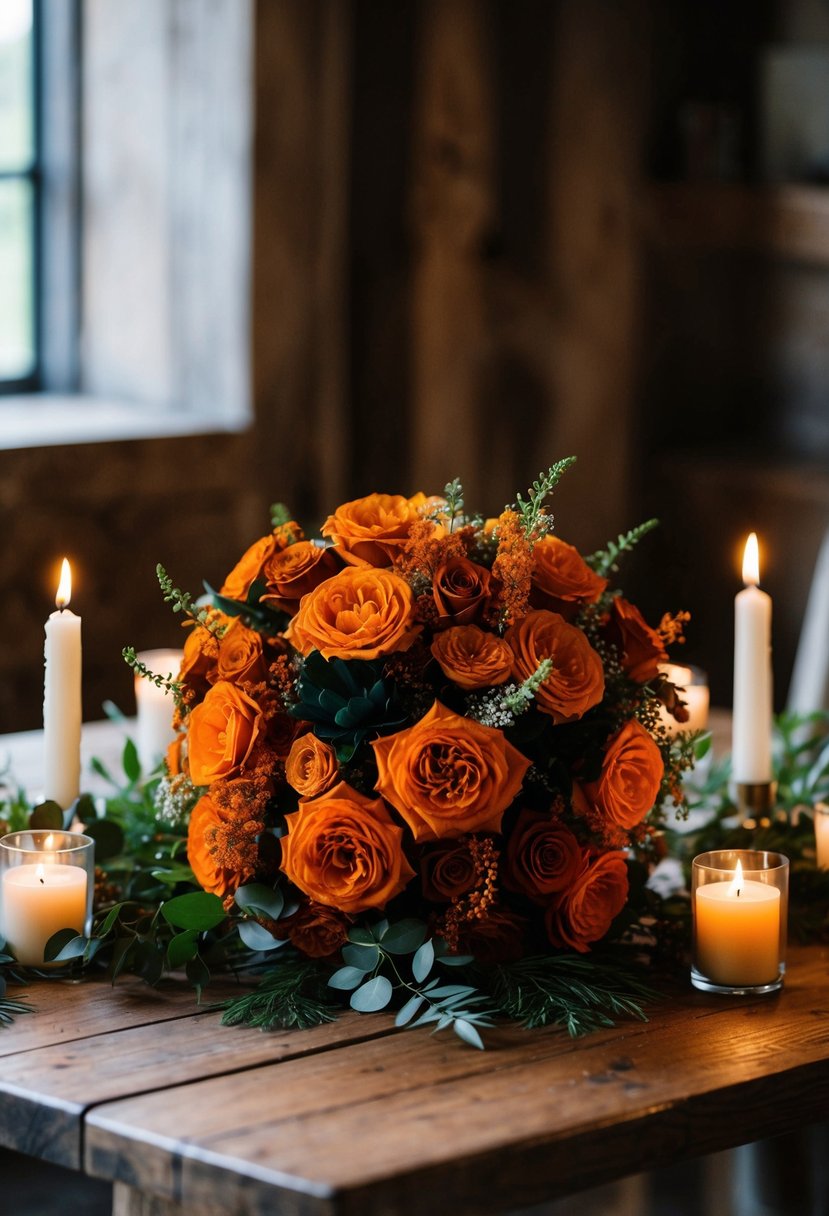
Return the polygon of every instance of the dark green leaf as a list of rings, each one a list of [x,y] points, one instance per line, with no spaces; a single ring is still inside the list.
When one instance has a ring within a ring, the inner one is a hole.
[[[85,825],[85,831],[95,842],[95,859],[96,863],[118,856],[124,848],[124,836],[122,828],[114,820],[103,818],[93,820]]]
[[[148,984],[155,985],[160,979],[163,972],[164,962],[164,953],[163,949],[150,940],[142,940],[137,943],[133,952],[133,960],[136,970]]]
[[[162,914],[169,923],[178,928],[186,929],[190,928],[205,931],[222,923],[227,918],[221,900],[217,895],[207,892],[195,892],[178,896],[164,903],[161,908]]]
[[[77,801],[75,805],[75,813],[83,825],[97,818],[97,812],[94,800],[89,794],[82,794]]]
[[[141,774],[141,766],[136,746],[131,737],[125,740],[122,756],[122,765],[125,775],[131,783],[137,782]]]
[[[111,784],[117,786],[118,784],[113,778],[110,772],[99,758],[93,757],[90,763],[91,767],[95,773]]]
[[[367,945],[358,945],[352,944],[343,948],[342,955],[344,962],[349,965],[360,969],[365,972],[373,970],[379,962],[380,952],[377,944]]]
[[[37,830],[59,831],[63,828],[64,816],[63,810],[58,803],[52,800],[48,800],[35,807],[31,814],[29,821],[30,828]]]
[[[356,944],[373,945],[376,940],[373,934],[367,929],[359,927],[353,927],[348,932],[348,940]]]
[[[188,980],[195,987],[199,1000],[203,990],[209,982],[210,978],[210,972],[207,966],[201,957],[198,954],[187,962],[185,970]]]
[[[167,946],[167,961],[170,968],[175,969],[180,967],[193,958],[198,953],[198,930],[190,929],[182,932],[173,937]]]
[[[49,938],[44,947],[44,960],[48,962],[56,961],[69,943],[82,942],[81,949],[67,955],[63,954],[63,958],[76,958],[83,954],[86,939],[78,935],[77,929],[65,928],[58,931]]]
[[[391,999],[393,991],[391,982],[384,976],[376,976],[354,991],[350,999],[350,1007],[357,1011],[365,1013],[378,1011],[386,1007]]]
[[[235,895],[235,901],[238,906],[245,910],[255,911],[274,920],[278,920],[282,915],[284,907],[284,896],[281,890],[275,890],[263,884],[251,883],[238,888]]]

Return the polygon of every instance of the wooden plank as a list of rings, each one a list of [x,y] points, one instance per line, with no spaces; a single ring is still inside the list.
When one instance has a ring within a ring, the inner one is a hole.
[[[723,250],[756,252],[819,266],[829,266],[829,197],[827,191],[821,187],[789,186],[760,188],[718,183],[664,183],[650,187],[646,194],[641,219],[645,233],[657,246],[689,251]]]
[[[367,1019],[354,1014],[301,1034],[289,1032],[266,1034],[245,1028],[220,1028],[218,1013],[198,1009],[192,990],[156,991],[129,981],[112,989],[103,984],[45,985],[38,989],[38,1012],[19,1019],[3,1041],[5,1055],[0,1083],[0,1145],[77,1169],[81,1160],[81,1121],[86,1108],[109,1100],[256,1067],[261,1064],[326,1050],[335,1045],[390,1031],[391,1018]],[[239,991],[238,985],[216,984],[214,1000]]]
[[[495,1050],[481,1055],[461,1050],[454,1041],[413,1034],[365,1043],[246,1074],[243,1087],[230,1077],[101,1107],[87,1119],[86,1166],[91,1173],[119,1179],[196,1207],[221,1195],[241,1213],[264,1213],[277,1201],[291,1211],[348,1214],[493,1211],[535,1202],[658,1164],[784,1131],[825,1114],[822,1086],[829,1082],[829,990],[826,985],[826,950],[798,953],[780,997],[722,1001],[690,990],[656,1013],[648,1026],[626,1026],[574,1043],[553,1032],[499,1031]]]

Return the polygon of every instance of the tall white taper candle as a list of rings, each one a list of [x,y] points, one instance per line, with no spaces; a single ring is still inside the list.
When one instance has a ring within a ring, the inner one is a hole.
[[[77,798],[80,790],[80,752],[82,715],[81,694],[81,618],[67,609],[71,594],[71,569],[64,558],[56,600],[57,610],[50,615],[45,625],[44,730],[44,799],[52,799],[65,809]]]
[[[746,544],[743,563],[743,579],[746,585],[735,598],[735,630],[732,765],[732,778],[736,783],[759,784],[772,781],[771,736],[772,724],[771,620],[772,600],[759,586],[759,554],[756,534],[751,533]]]

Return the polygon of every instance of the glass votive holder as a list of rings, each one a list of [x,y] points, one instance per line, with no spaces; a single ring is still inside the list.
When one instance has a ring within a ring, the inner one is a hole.
[[[0,838],[0,934],[5,940],[8,951],[23,965],[38,967],[49,966],[44,960],[44,948],[49,939],[61,929],[69,928],[87,936],[91,931],[94,884],[94,842],[90,836],[62,831],[24,830]]]
[[[135,692],[137,716],[136,731],[136,745],[142,770],[145,775],[153,771],[164,757],[168,746],[176,737],[173,729],[174,699],[165,687],[160,687],[147,678],[135,675]],[[155,674],[176,679],[181,666],[183,655],[182,650],[166,649],[140,651],[136,657]]]
[[[814,805],[814,823],[816,850],[816,864],[818,869],[829,870],[829,804],[820,802]]]
[[[774,992],[782,986],[785,967],[787,926],[789,860],[777,852],[732,849],[704,853],[693,859],[692,868],[693,950],[691,977],[693,986],[704,991],[740,995],[750,995]]]

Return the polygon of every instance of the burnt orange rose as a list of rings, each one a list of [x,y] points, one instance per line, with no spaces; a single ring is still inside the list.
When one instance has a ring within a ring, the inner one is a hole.
[[[286,768],[286,776],[290,785],[304,798],[315,798],[331,787],[338,780],[338,768],[336,754],[333,747],[310,732],[302,735],[294,741],[287,759]]]
[[[597,855],[578,876],[574,884],[561,899],[549,906],[545,920],[548,936],[554,946],[573,949],[581,953],[587,953],[591,944],[598,941],[606,935],[614,919],[624,908],[628,893],[627,867],[622,852],[609,852]]]
[[[219,642],[215,635],[203,626],[197,625],[188,631],[183,650],[183,656],[178,679],[198,697],[202,697],[208,689],[215,672],[218,656]]]
[[[402,890],[415,875],[402,850],[402,829],[395,824],[381,798],[372,800],[341,782],[319,798],[301,804],[297,812],[287,815],[288,835],[282,839],[282,869],[290,880],[311,899],[350,915],[371,908],[381,908]]]
[[[469,832],[499,831],[503,813],[516,796],[531,762],[506,740],[501,731],[457,715],[436,701],[427,714],[411,728],[372,742],[378,767],[377,788],[410,826],[417,841],[457,837]]]
[[[433,578],[433,597],[438,615],[438,627],[453,625],[468,625],[479,619],[489,597],[491,577],[490,571],[465,557],[459,556],[450,558],[438,567]]]
[[[215,684],[206,695],[203,701],[192,710],[188,722],[188,753],[191,779],[196,786],[209,785],[216,780],[234,775],[245,762],[264,729],[263,715],[256,702],[231,682],[222,681]]]
[[[426,899],[435,902],[446,902],[457,899],[472,890],[478,880],[478,874],[473,856],[466,841],[444,841],[424,850],[420,865],[423,894]]]
[[[374,494],[343,504],[327,519],[321,530],[323,536],[330,538],[343,559],[351,565],[391,566],[407,542],[410,528],[420,517],[420,509],[426,501],[421,493],[409,499],[400,495]]]
[[[300,599],[336,573],[340,567],[331,550],[309,541],[300,541],[276,552],[265,562],[262,573],[267,585],[267,591],[261,598],[261,602],[290,613],[295,612]]]
[[[245,601],[251,586],[260,575],[264,564],[277,548],[277,539],[272,533],[261,538],[249,547],[226,578],[220,590],[220,594],[234,600]]]
[[[503,880],[506,887],[524,894],[536,902],[546,902],[552,894],[570,889],[587,863],[587,858],[577,839],[567,826],[545,814],[523,809],[509,837]]]
[[[559,723],[577,720],[591,708],[600,703],[604,694],[604,673],[600,657],[580,629],[567,623],[559,614],[541,609],[531,611],[516,624],[510,627],[505,635],[514,655],[513,676],[522,682],[534,673],[543,659],[550,658],[553,663],[552,673],[536,692],[535,697],[539,709],[552,717],[554,722]]]
[[[223,898],[254,877],[256,850],[255,840],[251,838],[246,849],[239,849],[237,839],[232,854],[241,864],[241,868],[230,868],[225,863],[229,850],[224,849],[224,838],[231,832],[237,837],[242,834],[244,829],[233,823],[233,816],[227,811],[220,809],[206,793],[199,800],[191,812],[188,829],[187,857],[197,882],[204,890],[218,895]],[[242,858],[248,857],[247,864]]]
[[[210,675],[211,682],[226,681],[233,683],[247,682],[258,683],[264,680],[266,675],[266,664],[263,652],[262,635],[244,625],[240,619],[236,618],[232,622],[219,643],[218,656],[215,671]]]
[[[292,944],[305,955],[314,958],[326,958],[337,952],[347,942],[348,922],[343,915],[333,908],[312,901],[306,905],[303,905],[287,923],[289,937]]]
[[[512,668],[513,656],[509,645],[501,638],[474,625],[453,626],[437,634],[431,644],[431,652],[446,676],[461,688],[472,689],[498,685],[509,679]]]
[[[566,617],[573,615],[579,606],[596,602],[607,587],[607,580],[599,576],[589,567],[575,547],[552,535],[548,535],[538,541],[533,549],[532,601],[535,606],[547,608],[560,613]]]
[[[608,630],[609,636],[619,650],[622,668],[631,679],[639,683],[645,683],[656,678],[659,673],[659,664],[667,661],[668,656],[659,634],[648,625],[636,607],[620,597],[613,598]]]
[[[641,822],[655,803],[661,784],[664,768],[661,752],[651,736],[637,720],[630,720],[611,741],[605,755],[599,780],[584,785],[584,792],[606,822],[629,831]]]
[[[349,567],[327,580],[303,598],[296,616],[292,620],[285,635],[294,647],[305,655],[317,648],[327,660],[333,657],[345,659],[373,659],[390,652],[408,650],[422,627],[413,622],[413,594],[407,582],[394,572],[370,567]]]
[[[184,737],[182,734],[178,734],[167,747],[165,755],[165,763],[167,772],[170,777],[178,776],[182,771],[182,765],[183,757],[182,752]]]

